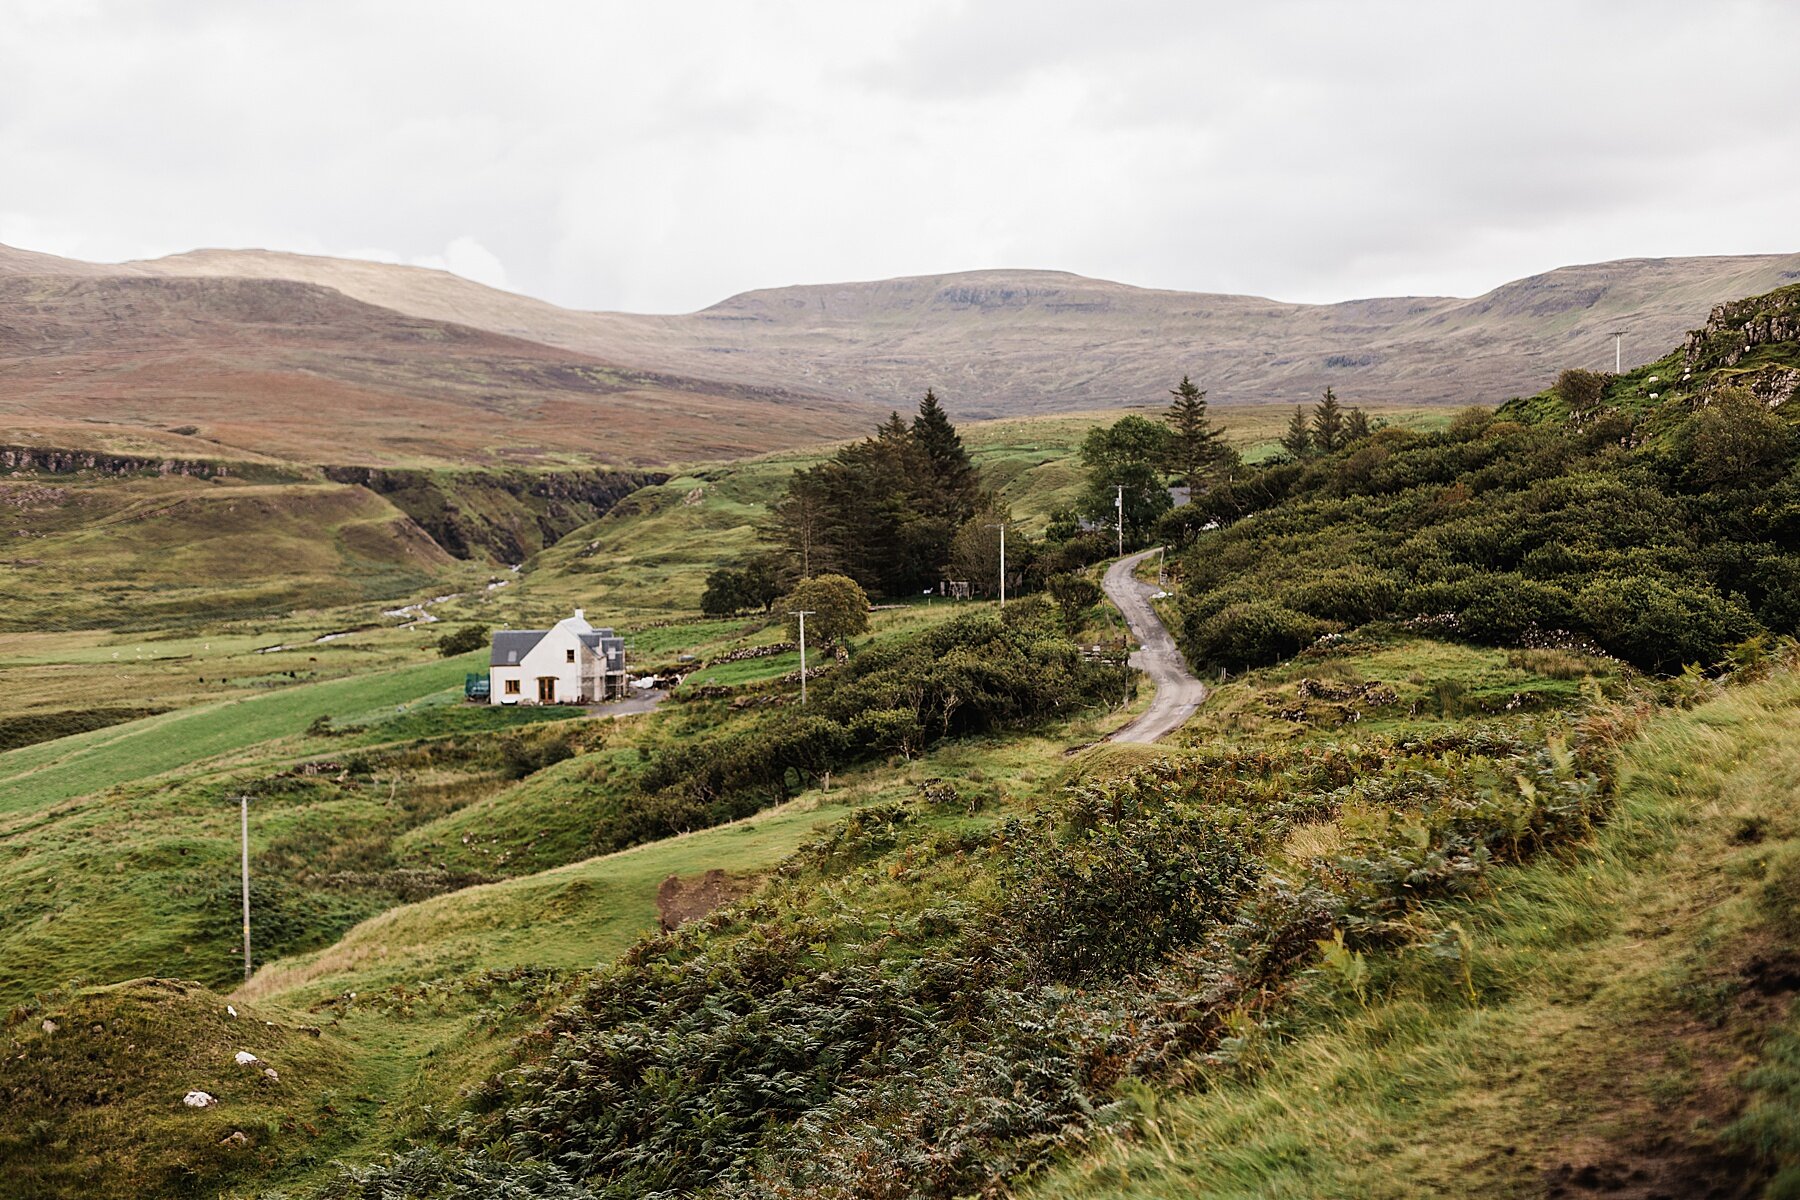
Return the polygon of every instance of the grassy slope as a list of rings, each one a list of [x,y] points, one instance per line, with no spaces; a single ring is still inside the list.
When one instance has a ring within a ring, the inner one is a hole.
[[[23,811],[239,751],[263,741],[300,734],[316,716],[330,716],[340,722],[369,718],[399,705],[459,695],[465,671],[476,669],[485,655],[481,652],[450,659],[439,659],[378,674],[298,686],[240,700],[185,710],[0,754],[0,812]]]
[[[1686,711],[1657,715],[1624,754],[1618,813],[1587,848],[1507,874],[1504,885],[1468,905],[1438,905],[1431,917],[1466,930],[1472,999],[1453,964],[1418,953],[1380,969],[1364,998],[1324,982],[1293,1044],[1272,1048],[1267,1071],[1208,1071],[1206,1090],[1146,1106],[1136,1139],[1111,1141],[1039,1183],[1035,1193],[1048,1197],[1360,1197],[1541,1195],[1547,1183],[1592,1177],[1596,1189],[1634,1196],[1698,1194],[1752,1170],[1739,1151],[1746,1140],[1796,1162],[1794,1020],[1780,1033],[1796,956],[1791,939],[1800,850],[1800,678],[1787,674]],[[1725,1134],[1747,1102],[1752,1118]]]
[[[322,1165],[347,1145],[377,1107],[358,1093],[352,1042],[281,1011],[237,1002],[233,1018],[226,998],[193,984],[160,979],[51,993],[9,1028],[9,1103],[35,1119],[0,1126],[0,1153],[7,1195],[16,1197],[190,1195],[201,1180],[211,1188],[288,1167]],[[182,1098],[197,1089],[218,1100],[212,1107],[188,1108]],[[238,1051],[248,1051],[262,1061],[249,1066],[235,1063]]]
[[[1110,1148],[1044,1184],[1055,1194],[1085,1194],[1143,1180],[1147,1195],[1193,1189],[1196,1170],[1219,1182],[1215,1195],[1406,1194],[1380,1182],[1398,1161],[1416,1190],[1466,1170],[1474,1152],[1435,1156],[1434,1132],[1471,1111],[1495,1122],[1529,1123],[1530,1113],[1476,1097],[1428,1107],[1496,1067],[1497,1045],[1510,1056],[1520,1030],[1548,1039],[1567,997],[1514,1011],[1519,999],[1569,982],[1601,932],[1596,905],[1629,912],[1629,895],[1602,892],[1586,907],[1557,911],[1605,877],[1652,895],[1663,883],[1634,875],[1644,856],[1667,847],[1621,820],[1604,837],[1637,839],[1603,857],[1610,874],[1548,862],[1508,875],[1509,888],[1484,909],[1441,914],[1464,922],[1484,948],[1474,961],[1482,1008],[1451,999],[1441,964],[1406,961],[1364,1007],[1326,995],[1313,1015],[1319,1031],[1283,1053],[1284,1073],[1236,1083],[1224,1078],[1206,1097],[1167,1100],[1144,1141]],[[964,794],[989,797],[977,821],[997,820],[1073,771],[1104,769],[1113,752],[1066,760],[1062,747],[1094,736],[1091,721],[1049,735],[948,745],[899,771],[876,767],[841,783],[828,801],[816,793],[742,823],[394,909],[357,927],[335,945],[266,966],[244,993],[279,1019],[325,1024],[355,1050],[340,1087],[379,1098],[382,1107],[334,1150],[359,1159],[430,1120],[431,1108],[456,1105],[455,1089],[496,1064],[513,1032],[460,990],[470,973],[523,966],[570,969],[606,960],[655,923],[655,886],[670,873],[688,875],[714,867],[750,874],[776,863],[815,827],[852,805],[908,795],[924,777],[950,778]],[[1566,702],[1584,683],[1534,672],[1545,660],[1511,662],[1505,652],[1414,641],[1381,644],[1354,658],[1283,668],[1224,690],[1189,739],[1335,739],[1370,730],[1416,701],[1429,728],[1434,702],[1467,714],[1520,693]],[[1636,751],[1637,779],[1697,761],[1744,759],[1733,740],[1754,734],[1744,752],[1792,742],[1794,687],[1781,694],[1738,693],[1695,713],[1663,718],[1653,729],[1709,730],[1710,760],[1684,745]],[[1399,692],[1399,703],[1346,729],[1343,709],[1320,703],[1294,719],[1294,684],[1303,675],[1337,681],[1382,680]],[[296,1139],[274,1159],[265,1181],[315,1179],[323,1164]],[[129,1133],[149,1139],[166,1155],[191,1146],[180,1126]],[[1618,973],[1621,960],[1606,959],[1575,992]],[[311,1094],[293,1099],[286,1115],[316,1113],[320,1102]],[[1310,1143],[1325,1136],[1348,1145],[1333,1156]],[[1619,944],[1631,948],[1645,931],[1627,928]],[[1595,663],[1596,683],[1606,685],[1614,668]],[[1730,706],[1746,696],[1757,701],[1733,717]],[[1769,757],[1772,779],[1792,765]],[[1561,947],[1577,934],[1590,940],[1573,951]],[[1602,1036],[1594,1032],[1577,1049],[1587,1053]],[[1771,843],[1795,831],[1771,825]],[[1700,858],[1695,874],[1717,865]]]
[[[0,479],[0,504],[18,511],[0,532],[0,554],[10,559],[8,597],[0,611],[0,628],[22,631],[131,626],[155,628],[246,613],[283,612],[364,598],[384,600],[426,587],[453,571],[453,561],[397,508],[364,489],[328,483],[245,484],[172,475],[146,478]]]
[[[781,862],[818,829],[860,806],[912,797],[924,779],[950,779],[966,794],[1028,794],[1057,772],[1068,739],[1093,737],[1094,722],[1088,717],[1039,736],[983,739],[944,745],[896,771],[878,763],[754,818],[391,910],[357,927],[328,949],[279,961],[261,969],[240,995],[267,1009],[335,1023],[359,1045],[360,1087],[384,1099],[379,1117],[361,1131],[360,1148],[345,1157],[366,1158],[460,1104],[458,1089],[499,1066],[518,1027],[496,1027],[488,1014],[458,1002],[457,991],[472,973],[516,968],[575,970],[606,963],[658,924],[657,886],[670,875],[689,877],[716,868],[748,880]],[[320,1177],[308,1167],[296,1183]]]
[[[398,666],[415,664],[434,652],[431,644],[445,626],[426,625],[408,629],[404,618],[381,616],[382,602],[337,609],[304,611],[280,617],[223,621],[194,632],[115,630],[0,634],[0,717],[34,717],[54,721],[58,715],[125,705],[167,710],[267,695],[271,690],[355,676],[373,676]]]
[[[819,823],[833,819],[867,798],[867,789],[851,788],[830,798],[814,794],[745,820],[496,883],[463,890],[390,910],[357,926],[335,944],[319,952],[287,958],[263,968],[243,990],[244,996],[301,1005],[350,991],[370,991],[474,971],[529,966],[569,969],[590,967],[611,959],[638,937],[657,928],[656,887],[670,874],[686,876],[717,868],[744,875],[764,870],[788,855]]]

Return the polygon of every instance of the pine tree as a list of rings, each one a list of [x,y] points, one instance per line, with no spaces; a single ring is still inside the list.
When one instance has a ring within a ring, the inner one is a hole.
[[[1353,407],[1348,410],[1344,425],[1344,444],[1347,445],[1371,436],[1372,426],[1367,416],[1360,407]]]
[[[923,455],[930,473],[928,494],[932,513],[958,525],[970,518],[981,501],[979,479],[973,463],[933,390],[928,389],[920,403],[917,415],[912,422],[911,433],[914,442]]]
[[[1197,492],[1202,471],[1218,457],[1222,432],[1211,423],[1207,415],[1205,391],[1197,388],[1185,373],[1179,386],[1170,392],[1173,399],[1163,417],[1173,432],[1169,464],[1185,485]]]
[[[889,418],[878,427],[876,437],[879,441],[896,443],[910,441],[911,432],[905,421],[901,418],[897,411],[891,411]]]
[[[1279,439],[1282,446],[1296,458],[1303,457],[1310,452],[1312,444],[1311,430],[1303,406],[1297,406],[1285,434]]]
[[[1332,389],[1327,387],[1322,398],[1315,407],[1312,425],[1312,440],[1315,447],[1323,453],[1330,453],[1342,447],[1344,443],[1342,409]]]

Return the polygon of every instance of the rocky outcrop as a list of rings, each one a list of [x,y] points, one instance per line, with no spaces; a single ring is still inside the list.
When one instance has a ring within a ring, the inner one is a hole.
[[[1800,396],[1800,284],[1766,294],[1715,306],[1705,326],[1690,333],[1682,351],[1684,381],[1693,374],[1702,377],[1698,395],[1704,404],[1722,387],[1743,388],[1766,406],[1774,409]]]
[[[207,478],[239,475],[241,469],[229,463],[199,459],[150,457],[60,448],[8,445],[0,447],[0,473],[32,473],[62,475],[85,473],[115,476],[146,475],[177,475]]]
[[[1759,347],[1783,343],[1800,343],[1800,285],[1793,285],[1763,295],[1716,305],[1703,328],[1690,332],[1683,352],[1684,368],[1690,371],[1736,367]]]

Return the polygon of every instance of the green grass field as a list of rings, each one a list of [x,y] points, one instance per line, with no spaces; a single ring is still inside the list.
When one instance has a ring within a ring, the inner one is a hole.
[[[348,991],[364,992],[477,971],[529,966],[562,969],[587,968],[608,961],[640,936],[657,929],[657,886],[669,875],[691,876],[716,868],[751,877],[784,859],[820,823],[835,819],[868,797],[865,789],[840,789],[836,798],[813,794],[747,819],[502,882],[467,889],[388,911],[359,925],[328,949],[279,961],[264,968],[241,992],[245,997],[301,1006]]]
[[[327,716],[340,723],[353,723],[432,698],[460,697],[464,673],[485,663],[485,651],[450,659],[437,659],[381,673],[286,688],[253,697],[183,710],[78,736],[18,749],[0,756],[0,812],[23,811],[200,763],[273,739],[298,737],[316,717]]]

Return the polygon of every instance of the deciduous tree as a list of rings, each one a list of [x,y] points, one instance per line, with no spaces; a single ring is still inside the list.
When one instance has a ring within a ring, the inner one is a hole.
[[[1579,419],[1592,413],[1600,405],[1609,377],[1603,373],[1573,368],[1562,371],[1552,389],[1554,393],[1567,407],[1571,415]]]
[[[865,592],[853,579],[842,575],[821,575],[802,581],[780,601],[779,606],[785,615],[791,638],[799,637],[799,619],[791,613],[808,609],[807,628],[809,636],[821,644],[838,642],[865,631],[868,626],[869,601]]]
[[[1130,547],[1141,546],[1159,517],[1173,505],[1161,476],[1161,465],[1168,461],[1171,433],[1166,425],[1136,415],[1124,417],[1113,425],[1098,427],[1088,432],[1080,453],[1087,472],[1087,484],[1077,510],[1094,523],[1110,525],[1122,515],[1123,539]],[[1123,487],[1122,513],[1117,501]]]

